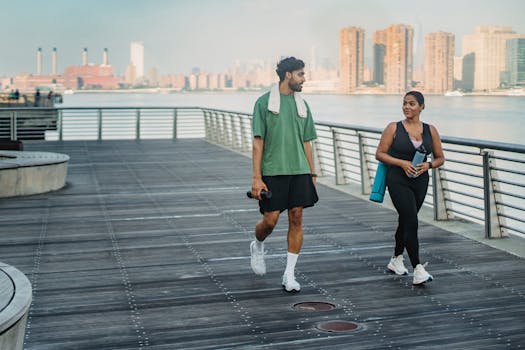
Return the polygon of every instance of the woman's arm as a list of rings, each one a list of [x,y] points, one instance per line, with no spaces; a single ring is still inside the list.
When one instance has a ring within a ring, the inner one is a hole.
[[[443,165],[445,161],[445,159],[441,141],[439,134],[437,130],[434,126],[430,125],[430,129],[433,141],[433,159],[431,163],[433,168],[437,168]]]

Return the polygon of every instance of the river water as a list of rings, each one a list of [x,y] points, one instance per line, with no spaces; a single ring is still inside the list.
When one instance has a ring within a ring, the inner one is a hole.
[[[525,97],[513,96],[473,96],[451,97],[426,95],[426,107],[421,116],[422,121],[435,125],[441,135],[519,144],[524,144],[525,124]],[[183,107],[195,106],[222,109],[251,113],[255,101],[263,92],[199,92],[162,94],[158,93],[78,93],[64,96],[63,107],[90,107],[129,106],[136,107],[140,106]],[[309,103],[315,121],[328,121],[346,124],[384,128],[388,122],[404,119],[401,109],[402,95],[347,95],[325,94],[303,94],[304,99]]]

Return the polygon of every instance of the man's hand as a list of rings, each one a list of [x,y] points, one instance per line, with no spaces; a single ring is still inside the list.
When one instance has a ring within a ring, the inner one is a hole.
[[[267,187],[260,177],[255,177],[252,183],[252,190],[251,188],[252,197],[255,199],[260,200],[262,199],[260,193],[261,195],[261,190],[269,191]]]

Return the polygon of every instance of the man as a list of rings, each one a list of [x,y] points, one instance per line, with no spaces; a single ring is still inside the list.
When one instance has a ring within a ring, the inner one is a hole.
[[[289,292],[300,292],[300,285],[295,278],[294,270],[303,241],[303,231],[302,224],[303,208],[313,206],[318,200],[315,184],[315,170],[313,161],[311,141],[317,138],[314,124],[310,110],[299,94],[305,80],[304,61],[289,56],[278,63],[276,71],[279,77],[279,84],[274,86],[271,91],[261,96],[255,103],[252,125],[253,133],[253,171],[252,196],[258,200],[263,217],[255,226],[255,240],[250,243],[251,267],[255,274],[264,275],[266,271],[264,256],[264,241],[272,232],[277,223],[281,212],[288,209],[288,219],[289,223],[287,236],[288,248],[286,268],[282,280],[283,288]],[[260,195],[262,190],[273,192],[271,198],[264,198]]]

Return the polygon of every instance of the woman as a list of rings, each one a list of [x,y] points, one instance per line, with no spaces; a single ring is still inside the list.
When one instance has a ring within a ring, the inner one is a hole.
[[[421,122],[420,115],[425,106],[424,97],[420,92],[410,91],[404,96],[402,109],[405,117],[403,121],[389,123],[383,133],[376,154],[376,159],[388,165],[387,185],[390,196],[399,216],[397,229],[395,235],[395,247],[394,254],[387,266],[389,270],[399,275],[407,275],[408,272],[403,263],[403,252],[406,247],[411,264],[414,269],[413,284],[418,285],[430,281],[434,278],[427,272],[419,260],[418,225],[418,212],[422,205],[427,192],[429,177],[428,171],[432,168],[438,168],[445,162],[440,137],[435,127]],[[433,153],[433,160],[425,159],[414,167],[411,163],[417,149],[427,154]]]

